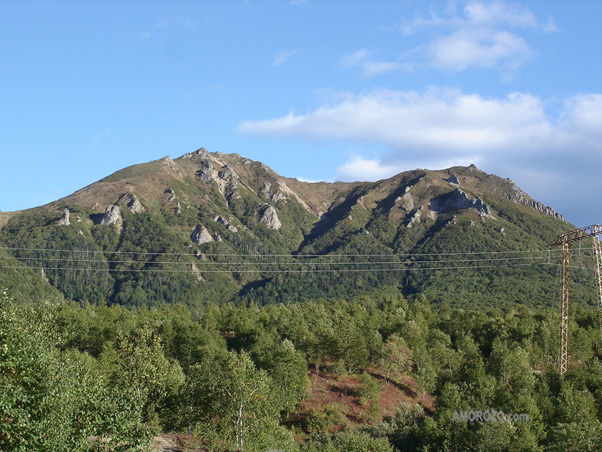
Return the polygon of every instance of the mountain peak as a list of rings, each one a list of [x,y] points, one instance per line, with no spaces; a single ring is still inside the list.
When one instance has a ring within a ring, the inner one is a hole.
[[[375,182],[333,183],[309,183],[281,176],[264,164],[235,154],[225,154],[200,148],[173,160],[170,156],[123,169],[64,198],[42,207],[11,215],[0,214],[0,221],[8,221],[0,233],[4,244],[17,247],[63,249],[68,245],[104,253],[150,253],[143,261],[153,260],[164,253],[181,254],[189,270],[194,262],[197,273],[189,280],[179,280],[187,297],[213,296],[222,299],[250,293],[265,285],[265,293],[274,293],[271,270],[279,268],[284,276],[292,269],[262,264],[237,273],[228,267],[221,273],[226,258],[213,256],[254,256],[319,255],[392,256],[435,253],[462,253],[487,248],[500,251],[531,248],[539,242],[543,247],[565,227],[560,214],[529,197],[513,181],[482,172],[474,165],[437,170],[417,169]],[[132,284],[145,292],[151,285],[150,273],[133,278],[126,265],[116,268],[106,256],[104,264],[117,276],[97,282],[104,284],[101,296],[116,302],[131,303]],[[326,274],[324,283],[312,281],[294,284],[319,284],[310,290],[317,296],[332,294],[329,287],[354,293],[377,284],[399,284],[400,272],[399,268],[390,274],[377,272],[373,275],[350,274],[343,288]],[[401,283],[408,292],[423,286],[424,278],[412,279],[406,274]],[[153,300],[172,296],[157,288],[149,297]],[[48,270],[46,275],[59,286],[63,277]],[[170,281],[175,277],[172,268],[164,273]],[[147,264],[149,273],[162,264]],[[69,221],[64,220],[67,210],[70,214]]]

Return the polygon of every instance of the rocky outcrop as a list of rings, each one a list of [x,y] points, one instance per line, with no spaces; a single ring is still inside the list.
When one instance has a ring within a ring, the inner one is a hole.
[[[63,211],[61,218],[58,220],[58,224],[61,225],[66,225],[66,226],[70,225],[70,212],[68,208],[64,208]]]
[[[197,171],[197,175],[202,181],[206,182],[210,182],[212,181],[214,176],[213,175],[214,169],[212,163],[208,160],[206,160],[201,163],[201,168]]]
[[[196,278],[199,282],[201,282],[205,281],[200,271],[194,262],[192,263],[191,264],[191,272]]]
[[[211,235],[205,227],[200,224],[198,224],[191,234],[191,240],[195,243],[200,245],[201,244],[209,243],[215,241]]]
[[[395,204],[399,204],[401,208],[407,212],[412,211],[415,207],[414,200],[410,192],[411,187],[407,186],[403,195],[399,196],[395,199]]]
[[[422,206],[418,209],[417,209],[411,217],[407,225],[407,228],[412,228],[415,223],[419,223],[421,221],[423,208]]]
[[[168,187],[165,191],[164,193],[168,195],[168,202],[172,202],[176,200],[177,198],[176,194],[175,194],[174,190]]]
[[[274,192],[272,190],[272,185],[269,181],[265,181],[260,188],[259,192],[267,199],[273,202],[286,201],[287,199],[283,194],[278,191]]]
[[[165,156],[161,161],[163,165],[175,172],[178,176],[183,177],[183,175],[180,169],[170,156]]]
[[[275,230],[281,230],[282,225],[279,219],[275,208],[269,205],[266,205],[261,212],[262,216],[260,222],[270,229]]]
[[[146,210],[135,194],[129,193],[125,193],[118,200],[117,204],[124,204],[130,212],[135,214],[145,212]]]
[[[529,196],[521,190],[516,185],[513,180],[508,179],[511,187],[511,192],[505,197],[508,199],[518,204],[521,204],[531,208],[544,214],[565,221],[562,214],[556,211],[552,208],[543,204],[543,203],[536,201]]]
[[[209,153],[206,149],[202,147],[192,153],[187,153],[182,156],[183,159],[190,159],[196,156],[203,158],[207,158],[209,157]]]
[[[220,215],[218,215],[213,218],[213,220],[214,222],[219,223],[225,226],[227,226],[230,224],[228,220],[222,216]]]
[[[101,218],[99,224],[102,225],[119,225],[122,220],[121,213],[120,209],[118,205],[111,205],[106,208],[105,212]]]
[[[452,174],[451,174],[449,178],[445,180],[448,182],[452,185],[460,187],[460,183],[456,175]]]
[[[206,159],[201,162],[201,166],[196,174],[203,182],[214,182],[223,196],[228,200],[231,199],[240,199],[241,197],[238,191],[240,177],[238,175],[231,166],[227,165],[222,166],[219,170],[216,170],[213,164],[209,159]]]
[[[220,224],[224,225],[230,231],[234,233],[238,232],[238,228],[230,223],[227,219],[220,215],[213,217],[213,221]]]
[[[433,198],[430,202],[430,210],[439,213],[445,213],[453,211],[472,208],[477,210],[482,215],[486,217],[493,218],[489,206],[483,202],[480,198],[472,199],[467,196],[467,194],[458,188],[450,193]]]
[[[218,177],[223,180],[234,185],[234,188],[238,187],[237,186],[237,181],[239,178],[238,174],[237,174],[231,166],[227,165],[222,169],[222,170],[218,172]]]

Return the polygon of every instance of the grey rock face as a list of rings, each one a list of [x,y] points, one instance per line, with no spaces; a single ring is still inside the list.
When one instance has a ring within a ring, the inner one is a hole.
[[[111,205],[107,207],[100,221],[100,225],[111,225],[119,223],[122,220],[121,213],[119,206],[115,205]]]
[[[169,188],[167,188],[164,193],[168,195],[168,202],[172,202],[176,200],[177,198],[177,197],[173,189]]]
[[[473,208],[479,211],[483,215],[487,217],[493,218],[489,207],[480,198],[472,199],[468,198],[465,192],[464,192],[457,187],[453,192],[433,198],[430,203],[430,210],[439,213],[444,213],[456,210],[460,210],[464,209]]]
[[[415,223],[419,223],[421,221],[423,208],[421,206],[420,208],[416,210],[410,219],[407,228],[412,228]]]
[[[209,155],[208,151],[203,147],[201,147],[196,151],[192,154],[200,156],[204,158],[207,158]]]
[[[211,235],[205,227],[199,224],[193,231],[191,235],[191,239],[194,243],[199,244],[209,243],[215,241]]]
[[[218,172],[210,160],[206,159],[200,162],[201,167],[196,174],[202,181],[215,183],[220,192],[226,199],[228,201],[232,199],[240,199],[241,197],[238,191],[240,178],[231,166],[227,165],[221,166]],[[216,162],[221,165],[220,161]]]
[[[205,280],[202,275],[195,263],[191,263],[191,273],[196,277],[199,282],[201,282],[205,281]]]
[[[229,221],[222,216],[220,215],[218,215],[213,218],[213,221],[221,224],[225,226],[227,226],[229,225]]]
[[[186,159],[190,159],[194,157],[195,156],[199,156],[203,158],[207,158],[209,155],[208,151],[204,148],[199,148],[199,149],[192,153],[187,153],[182,156],[182,158]]]
[[[452,185],[459,186],[460,184],[460,183],[456,175],[452,174],[451,174],[449,178],[446,180]]]
[[[220,215],[218,215],[213,218],[213,221],[223,225],[227,227],[228,230],[235,233],[238,232],[238,228],[230,223],[227,219]]]
[[[512,189],[511,193],[506,196],[506,198],[518,204],[521,204],[532,208],[535,210],[558,219],[565,221],[562,214],[556,211],[552,208],[543,204],[543,203],[534,200],[521,190],[516,185],[513,180],[509,180]]]
[[[197,174],[201,180],[207,182],[211,182],[213,179],[213,173],[214,169],[213,166],[210,161],[206,160],[204,162],[203,160],[201,167],[197,172]]]
[[[262,216],[260,222],[270,229],[275,230],[281,229],[282,225],[279,219],[276,211],[273,206],[268,206],[263,209]]]
[[[266,181],[261,185],[261,186],[259,190],[260,193],[269,198],[271,196],[272,192],[272,185],[270,182]]]
[[[239,177],[237,173],[235,172],[233,168],[228,165],[227,165],[222,169],[223,170],[218,172],[218,177],[223,180],[229,182],[235,185],[234,189],[235,187],[236,189],[236,180],[240,178]]]
[[[70,213],[68,209],[64,207],[62,215],[58,222],[59,225],[70,225]]]
[[[279,190],[277,186],[275,191],[273,190],[271,182],[265,181],[260,188],[259,191],[264,197],[273,202],[286,201],[287,199]],[[283,180],[281,184],[288,189]]]
[[[141,213],[146,210],[135,194],[130,193],[126,193],[120,197],[118,201],[118,205],[124,203],[128,209],[133,213]]]
[[[397,198],[401,204],[401,207],[408,212],[414,209],[415,205],[414,200],[411,194],[408,189],[402,196]]]

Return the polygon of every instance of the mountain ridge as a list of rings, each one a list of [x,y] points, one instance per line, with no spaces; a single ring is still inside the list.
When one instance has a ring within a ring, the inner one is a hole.
[[[397,287],[406,294],[428,291],[442,280],[431,272],[402,271],[402,255],[492,252],[517,252],[522,249],[543,248],[559,233],[571,227],[558,212],[531,198],[511,180],[484,173],[473,165],[439,170],[416,169],[374,182],[306,182],[280,176],[266,165],[235,154],[211,153],[202,148],[175,159],[167,156],[157,160],[124,168],[63,198],[33,209],[4,215],[7,224],[0,230],[0,245],[17,248],[25,244],[33,251],[18,250],[12,255],[36,269],[46,268],[49,282],[70,298],[138,305],[183,301],[196,306],[212,298],[218,301],[241,298],[247,301],[299,301],[305,297],[352,296],[385,287]],[[250,256],[282,256],[327,255],[336,260],[338,255],[392,256],[397,266],[390,272],[371,262],[346,262],[348,275],[343,272],[343,264],[303,264],[312,277],[303,277],[291,270],[294,263],[250,261]],[[87,249],[97,260],[49,256],[53,249]],[[185,256],[179,267],[160,257],[166,255]],[[123,252],[150,258],[122,262]],[[223,256],[238,256],[245,261],[236,267]],[[84,284],[71,266],[88,275]],[[440,300],[443,293],[431,290],[430,295]],[[161,276],[160,281],[152,280],[151,272]],[[52,264],[54,259],[71,270]],[[100,282],[100,269],[106,273]]]

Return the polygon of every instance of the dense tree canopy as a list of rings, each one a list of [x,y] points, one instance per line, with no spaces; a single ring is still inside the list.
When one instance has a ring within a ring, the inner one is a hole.
[[[445,305],[434,307],[423,297],[407,299],[399,295],[269,306],[211,305],[198,314],[178,305],[128,310],[119,306],[79,305],[75,303],[17,303],[5,292],[0,303],[0,450],[92,451],[101,443],[106,450],[130,450],[161,431],[189,433],[212,450],[390,451],[489,450],[496,451],[599,450],[601,446],[600,424],[602,417],[602,347],[596,310],[576,309],[571,318],[571,364],[566,375],[560,377],[555,367],[557,316],[553,311],[514,306],[504,310],[458,310]],[[340,405],[300,409],[303,400],[312,395],[308,374],[319,372],[341,381],[356,381],[344,390],[355,397],[363,415],[356,419]],[[379,401],[389,385],[407,387],[409,381],[416,396],[413,403],[400,403],[397,414],[384,416]],[[523,416],[488,422],[470,419],[470,413],[485,411]]]

